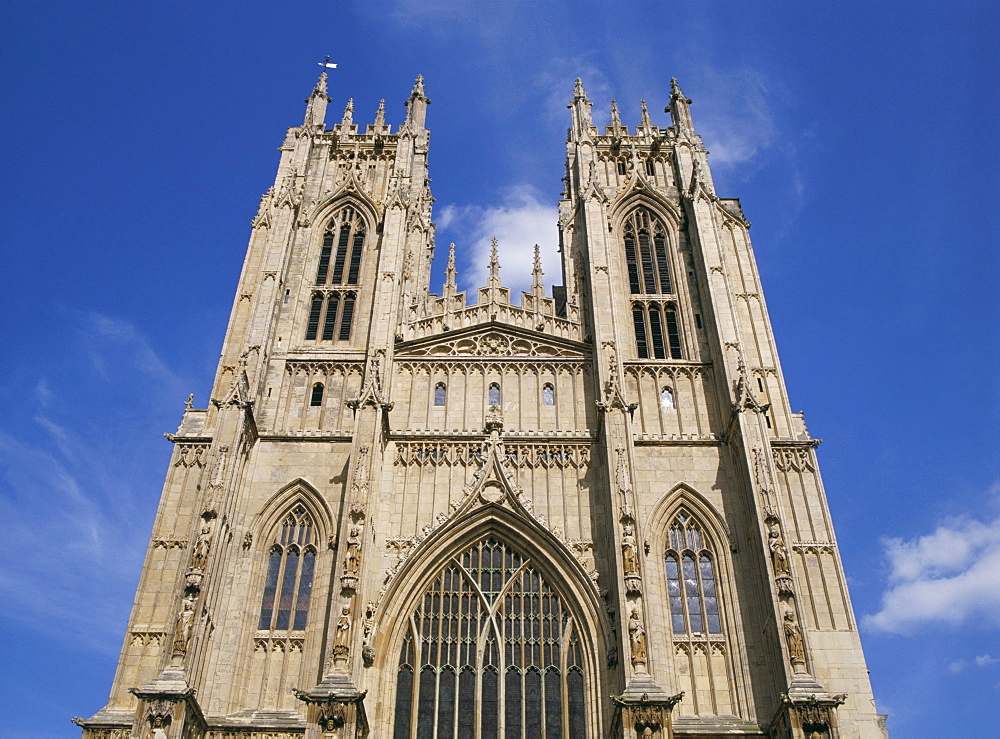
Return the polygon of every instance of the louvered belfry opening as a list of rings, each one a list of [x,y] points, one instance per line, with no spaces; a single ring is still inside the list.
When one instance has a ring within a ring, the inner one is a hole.
[[[450,561],[427,590],[405,633],[398,664],[394,735],[395,739],[490,737],[542,738],[586,737],[585,680],[577,627],[559,595],[547,584],[531,561],[505,542],[491,535]]]

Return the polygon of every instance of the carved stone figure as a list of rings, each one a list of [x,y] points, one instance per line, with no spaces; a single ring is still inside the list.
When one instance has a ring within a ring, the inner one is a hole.
[[[631,653],[631,659],[633,666],[645,665],[647,661],[647,657],[646,638],[642,622],[637,609],[633,608],[630,615],[628,625]]]
[[[769,547],[775,574],[785,574],[789,573],[788,564],[787,550],[781,533],[780,524],[776,521],[772,521],[770,525],[769,536]]]
[[[356,526],[352,526],[349,531],[347,551],[345,555],[344,566],[344,574],[349,575],[356,576],[360,567],[360,550],[361,548],[360,527]]]
[[[624,572],[626,576],[634,576],[639,574],[639,564],[637,543],[634,533],[634,528],[630,525],[626,525],[623,529],[623,534],[621,547],[623,552],[623,562]]]
[[[174,641],[172,648],[172,654],[177,655],[183,655],[187,653],[187,647],[193,627],[195,603],[195,598],[194,594],[188,594],[182,601],[182,608],[176,620]]]
[[[192,557],[192,566],[199,569],[204,569],[211,549],[211,540],[212,528],[210,522],[206,521],[203,525],[197,539]]]
[[[350,607],[346,605],[342,607],[342,613],[337,622],[336,626],[335,637],[332,652],[335,660],[339,661],[346,660],[350,650],[350,631],[352,626],[350,616]]]
[[[794,664],[798,663],[805,664],[805,655],[803,639],[794,614],[790,609],[785,611],[783,622],[783,627],[789,654],[790,661]]]

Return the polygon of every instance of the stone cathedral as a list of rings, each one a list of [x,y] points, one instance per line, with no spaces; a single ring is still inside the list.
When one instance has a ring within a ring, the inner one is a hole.
[[[108,705],[89,719],[74,719],[91,739],[494,738],[711,737],[882,737],[815,453],[801,414],[791,411],[740,202],[716,196],[703,144],[693,128],[689,101],[674,80],[667,105],[670,126],[654,126],[644,100],[631,130],[612,101],[609,125],[598,128],[580,80],[573,91],[558,225],[563,284],[546,288],[536,251],[531,290],[514,299],[500,277],[502,245],[494,241],[487,282],[473,297],[457,289],[453,244],[440,296],[429,291],[435,238],[428,161],[427,95],[418,76],[401,125],[393,131],[380,104],[371,124],[356,124],[351,101],[339,122],[327,129],[325,73],[307,100],[305,119],[284,138],[275,183],[261,198],[207,409],[189,402],[172,441],[173,453]]]

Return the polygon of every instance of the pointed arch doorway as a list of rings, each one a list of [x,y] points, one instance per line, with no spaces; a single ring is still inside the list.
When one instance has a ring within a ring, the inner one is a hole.
[[[495,737],[561,739],[588,736],[587,670],[580,627],[563,597],[552,587],[534,561],[504,538],[492,531],[450,559],[431,581],[405,626],[397,663],[393,726],[394,739],[491,739]]]

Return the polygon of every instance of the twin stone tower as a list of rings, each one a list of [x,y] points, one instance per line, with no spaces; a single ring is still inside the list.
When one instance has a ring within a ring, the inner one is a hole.
[[[338,124],[326,129],[326,74],[309,96],[303,124],[287,130],[276,177],[257,212],[208,408],[187,407],[173,442],[173,453],[108,705],[89,719],[75,719],[90,739],[450,737],[882,737],[816,458],[802,415],[791,411],[740,202],[716,196],[703,144],[693,128],[688,99],[674,80],[669,99],[670,127],[654,126],[643,101],[639,125],[628,129],[612,101],[611,122],[600,132],[580,80],[575,83],[559,222],[562,282],[547,295],[537,257],[532,286],[516,304],[501,283],[495,242],[487,281],[472,303],[457,287],[452,248],[441,296],[429,292],[434,240],[424,85],[418,77],[402,125],[393,132],[380,105],[373,124],[356,125],[350,103]]]

